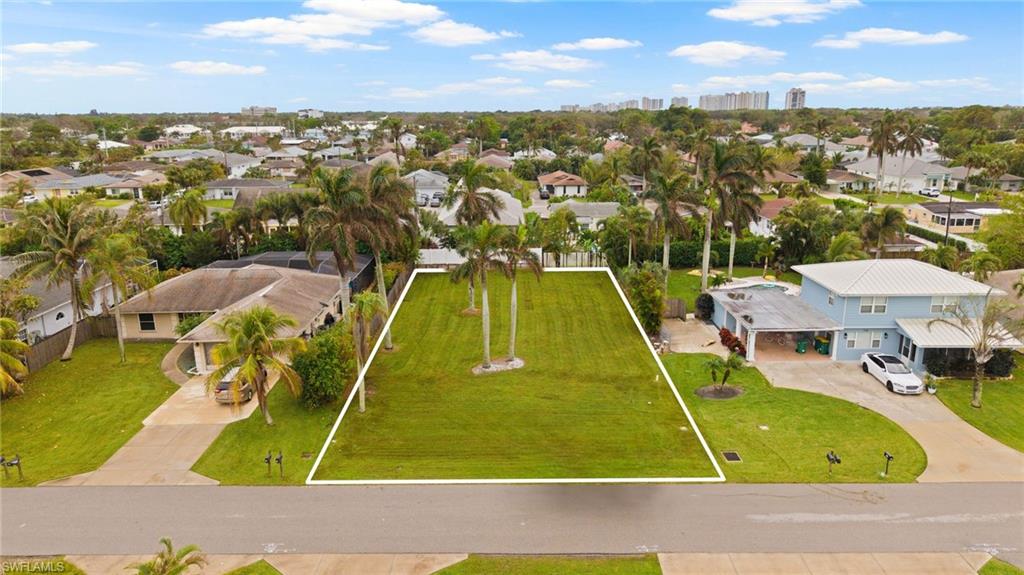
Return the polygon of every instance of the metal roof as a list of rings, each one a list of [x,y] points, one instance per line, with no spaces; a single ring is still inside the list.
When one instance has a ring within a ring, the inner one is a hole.
[[[793,270],[840,296],[890,296],[987,295],[991,289],[993,295],[1005,295],[1001,291],[958,274],[921,261],[910,259],[876,259],[801,265],[793,266]]]
[[[720,305],[741,322],[751,331],[834,331],[840,329],[840,325],[809,304],[797,297],[787,295],[779,290],[768,288],[734,288],[709,291],[716,305]]]
[[[896,319],[897,326],[920,348],[973,348],[975,338],[954,326],[943,322],[935,322],[930,318]],[[1020,348],[1024,346],[1021,341],[1000,326],[1001,336],[992,339],[991,344],[998,348]],[[977,335],[978,326],[976,321],[972,321],[967,330]],[[954,324],[958,324],[958,319],[950,319]]]

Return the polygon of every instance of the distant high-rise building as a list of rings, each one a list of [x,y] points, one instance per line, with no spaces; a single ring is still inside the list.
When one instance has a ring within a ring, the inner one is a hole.
[[[243,107],[240,113],[244,116],[253,116],[255,117],[267,115],[272,115],[277,113],[276,107],[252,106],[247,107]]]
[[[663,105],[663,98],[653,98],[643,97],[641,101],[641,106],[643,110],[648,111],[657,111],[662,109]]]
[[[577,112],[580,110],[580,106],[576,104],[572,104],[568,105],[562,105],[560,108],[562,112]]]
[[[680,96],[671,98],[671,107],[689,107],[688,98]]]
[[[712,111],[725,111],[749,109],[767,109],[769,105],[769,92],[749,92],[729,93],[718,95],[700,95],[699,106],[702,110]]]
[[[785,109],[801,109],[805,107],[805,101],[806,91],[800,88],[793,88],[786,92]]]

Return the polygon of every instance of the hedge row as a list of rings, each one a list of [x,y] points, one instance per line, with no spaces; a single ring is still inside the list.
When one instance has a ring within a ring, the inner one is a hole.
[[[694,240],[673,242],[670,247],[670,266],[677,269],[682,268],[694,268],[700,266],[702,262],[703,242]],[[736,265],[751,265],[756,264],[756,254],[763,240],[755,238],[748,238],[736,240],[734,260]],[[718,257],[718,265],[726,265],[728,261],[730,241],[726,240],[716,240],[711,243],[712,254],[717,253]],[[714,255],[712,255],[712,263],[716,261]]]
[[[927,240],[941,244],[945,241],[945,234],[933,231],[928,229],[913,225],[907,223],[906,230],[909,233]],[[965,241],[950,238],[951,244],[955,246],[961,251],[967,251],[968,247]]]

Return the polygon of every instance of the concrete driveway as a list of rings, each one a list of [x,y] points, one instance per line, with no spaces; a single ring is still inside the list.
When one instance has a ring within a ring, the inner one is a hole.
[[[850,401],[881,414],[903,427],[925,450],[928,460],[926,471],[918,478],[918,482],[969,482],[1024,481],[1024,454],[1000,443],[965,422],[943,405],[938,399],[927,394],[915,396],[902,396],[888,392],[881,383],[862,371],[859,365],[853,362],[812,363],[792,362],[757,363],[756,365],[774,386],[825,394]]]

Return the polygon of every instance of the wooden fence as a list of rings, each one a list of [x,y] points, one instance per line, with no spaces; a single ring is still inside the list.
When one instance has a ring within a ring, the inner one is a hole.
[[[69,327],[38,342],[30,347],[25,357],[25,364],[30,373],[37,371],[62,355],[70,338],[71,328]],[[90,340],[102,337],[116,337],[116,329],[115,318],[111,317],[89,317],[79,322],[75,345],[80,345]]]
[[[676,298],[669,298],[666,303],[665,309],[662,315],[663,318],[677,318],[685,321],[686,317],[686,308],[684,300]]]
[[[402,292],[409,280],[412,274],[412,268],[405,268],[396,278],[387,294],[388,308],[393,311]],[[370,327],[370,333],[374,336],[380,332],[384,325],[387,319],[386,317],[375,317]]]

